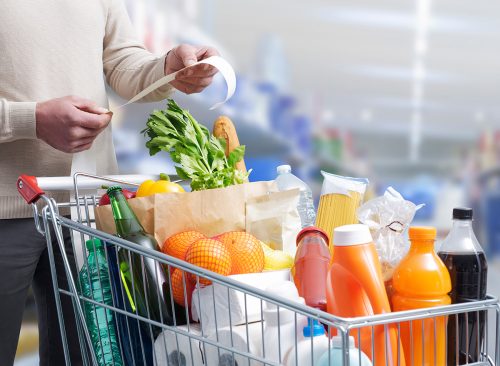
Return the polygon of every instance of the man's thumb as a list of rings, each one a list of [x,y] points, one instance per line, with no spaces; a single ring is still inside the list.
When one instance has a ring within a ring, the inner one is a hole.
[[[184,45],[183,45],[178,48],[176,53],[177,55],[182,61],[185,67],[191,66],[197,62],[197,57],[194,49],[195,48]]]
[[[101,107],[98,106],[92,101],[81,98],[76,99],[78,100],[74,100],[73,104],[79,109],[86,112],[96,114],[102,114],[107,113],[110,111],[108,109]]]

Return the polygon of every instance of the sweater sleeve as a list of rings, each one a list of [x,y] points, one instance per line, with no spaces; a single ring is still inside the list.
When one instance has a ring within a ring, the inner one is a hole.
[[[4,99],[0,98],[0,143],[8,142],[21,139],[36,139],[36,120],[35,116],[36,108],[36,102],[11,102]]]
[[[103,58],[104,72],[108,84],[122,97],[128,100],[134,96],[154,82],[165,76],[164,72],[165,56],[157,57],[145,49],[143,44],[137,38],[122,0],[110,0],[107,17],[104,40]],[[162,100],[170,96],[173,91],[173,87],[167,85],[151,93],[142,99],[142,101],[149,102]]]

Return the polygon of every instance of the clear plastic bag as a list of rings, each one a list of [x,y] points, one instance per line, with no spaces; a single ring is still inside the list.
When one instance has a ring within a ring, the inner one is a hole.
[[[381,262],[384,281],[391,281],[394,270],[401,260],[407,253],[409,246],[405,238],[404,234],[411,223],[417,210],[425,205],[418,205],[406,200],[394,188],[390,187],[386,190],[383,196],[371,200],[362,205],[357,211],[358,220],[369,227]]]

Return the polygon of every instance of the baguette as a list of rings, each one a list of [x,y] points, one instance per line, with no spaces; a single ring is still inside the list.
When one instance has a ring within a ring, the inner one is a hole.
[[[235,127],[231,120],[225,116],[219,116],[214,123],[213,131],[213,135],[218,138],[223,138],[226,142],[226,149],[225,153],[227,157],[235,148],[240,146],[239,140],[237,134]],[[236,164],[236,168],[241,171],[245,173],[247,172],[244,160],[243,159]]]

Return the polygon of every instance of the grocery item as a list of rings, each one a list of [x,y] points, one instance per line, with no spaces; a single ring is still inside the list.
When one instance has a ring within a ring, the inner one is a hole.
[[[185,307],[190,308],[192,300],[192,293],[195,287],[195,285],[191,277],[185,272],[179,268],[175,268],[172,272],[170,277],[171,281],[172,291],[172,296],[176,304]]]
[[[333,242],[331,237],[334,229],[340,226],[358,223],[356,212],[362,202],[366,188],[368,183],[368,179],[344,177],[335,175],[322,171],[324,179],[320,199],[316,221],[316,225],[330,236],[330,249],[333,250]]]
[[[198,340],[170,330],[164,330],[156,339],[154,343],[155,361],[156,366],[203,366],[203,347]],[[198,324],[191,324],[180,326],[175,330],[180,330],[188,333],[191,335],[201,336],[200,328]]]
[[[181,260],[185,260],[185,256],[187,251],[191,245],[195,242],[200,239],[205,238],[203,234],[197,231],[191,230],[181,232],[174,235],[165,240],[162,247],[162,252],[166,254],[174,257]]]
[[[99,200],[98,205],[101,206],[108,205],[110,204],[110,200],[108,195],[107,194],[103,194]],[[137,197],[136,196],[136,192],[130,191],[126,189],[122,189],[123,195],[128,199]],[[105,189],[109,188],[104,186],[101,188]]]
[[[391,302],[392,290],[392,278],[394,270],[402,259],[407,253],[409,246],[404,235],[413,219],[416,211],[420,209],[424,205],[418,205],[406,200],[394,188],[390,187],[385,192],[383,196],[375,198],[365,203],[358,209],[357,214],[359,221],[369,227],[378,253],[382,268],[382,273],[389,299]]]
[[[143,197],[156,194],[165,193],[177,192],[177,193],[186,191],[178,184],[170,181],[170,179],[168,175],[161,173],[160,175],[160,179],[156,181],[151,180],[147,180],[142,183],[139,187],[136,193],[136,197]]]
[[[296,238],[301,229],[301,223],[297,208],[300,192],[298,188],[281,192],[270,192],[260,196],[249,198],[246,204],[246,231],[276,250],[281,250],[290,255],[295,257],[296,247]]]
[[[278,307],[274,304],[265,301],[263,312],[263,316],[265,323],[264,336],[264,340],[270,340],[269,343],[264,342],[263,358],[275,363],[282,363],[288,351],[304,338],[302,329],[307,325],[307,318],[283,307]],[[288,280],[284,282],[278,282],[267,287],[266,291],[276,296],[279,296],[291,301],[297,302],[305,304],[304,299],[299,297],[297,290],[294,284]]]
[[[240,146],[240,143],[236,131],[235,127],[231,119],[226,116],[219,116],[214,123],[213,130],[213,135],[217,138],[221,138],[225,140],[225,153],[226,157],[229,157],[230,153]],[[242,159],[236,163],[236,169],[237,169],[245,173],[247,172],[244,160]]]
[[[342,337],[336,336],[331,339],[331,347],[329,351],[327,350],[321,357],[318,363],[314,366],[344,366],[343,359],[345,356],[344,348],[342,342]],[[349,339],[349,343],[348,347],[349,351],[349,355],[348,362],[349,366],[372,366],[372,363],[368,357],[365,353],[356,348],[355,341],[354,337],[350,336]]]
[[[328,242],[328,236],[320,229],[312,226],[304,229],[297,235],[297,250],[292,271],[295,284],[298,290],[299,295],[304,298],[307,305],[321,310],[326,311],[326,282],[329,268],[330,258],[330,254]]]
[[[170,325],[174,323],[169,286],[169,280],[164,268],[160,263],[151,258],[143,257],[133,252],[122,249],[118,251],[123,285],[128,293],[132,309],[137,311],[140,315],[153,320]],[[149,249],[160,250],[155,238],[146,233],[128,204],[119,187],[108,188],[107,194],[109,195],[117,232],[120,237]],[[175,309],[176,325],[186,321],[184,310],[177,305]],[[155,334],[161,330],[157,327],[153,327]]]
[[[118,366],[123,365],[117,331],[115,327],[114,314],[111,310],[85,301],[83,306],[85,318],[98,364],[101,366],[112,364]],[[88,251],[88,257],[86,263],[79,272],[79,279],[82,295],[89,299],[109,306],[113,306],[112,292],[110,282],[106,257],[102,242],[98,239],[95,239],[86,241],[86,247]]]
[[[215,341],[219,344],[238,351],[251,354],[253,356],[262,357],[263,330],[264,328],[263,322],[258,322],[250,323],[237,326],[227,327],[219,329],[208,337],[210,340]],[[205,365],[225,365],[230,366],[234,365],[251,366],[264,366],[262,363],[241,355],[237,353],[231,352],[223,348],[219,348],[206,344],[204,345],[206,360]]]
[[[244,158],[245,146],[236,147],[226,158],[225,154],[226,141],[213,136],[206,127],[198,123],[189,112],[180,108],[171,98],[167,104],[167,109],[153,112],[148,118],[146,130],[141,131],[150,138],[146,145],[149,150],[151,156],[163,150],[170,153],[171,160],[177,164],[176,171],[181,179],[190,179],[192,191],[225,187],[230,185],[239,184],[246,182],[249,174],[236,169],[236,164]]]
[[[261,308],[262,302],[260,298],[252,295],[240,290],[228,288],[226,285],[215,282],[210,286],[197,286],[193,292],[191,312],[193,320],[201,323],[204,334],[209,335],[214,333],[220,329],[232,326],[255,322],[262,321],[262,315]],[[254,273],[228,276],[231,280],[257,289],[264,290],[271,284],[284,282],[289,283],[290,275],[290,270],[281,270],[258,273]],[[294,294],[298,294],[292,283]]]
[[[114,314],[122,352],[124,365],[129,366],[153,366],[153,344],[149,329],[145,330],[143,327],[139,327],[138,321],[134,318],[125,315],[119,312],[115,312]],[[109,268],[111,283],[113,294],[114,306],[118,309],[125,311],[129,313],[133,312],[128,296],[122,282],[117,251],[117,247],[106,242],[107,261]]]
[[[185,260],[192,264],[225,276],[231,274],[232,263],[230,253],[223,243],[217,240],[209,239],[200,239],[192,244],[189,248],[186,254]],[[199,279],[199,283],[203,285],[210,285],[212,281],[200,276],[199,278],[195,275],[190,273],[189,276],[193,282],[198,282],[197,279]]]
[[[285,357],[284,364],[286,366],[314,366],[318,364],[321,357],[329,348],[329,340],[325,333],[325,329],[317,320],[309,319],[308,324],[303,329],[303,340],[297,343],[297,346],[292,347],[287,353]]]
[[[450,276],[447,269],[434,251],[434,243],[437,229],[429,227],[410,227],[409,234],[411,245],[407,255],[400,263],[394,272],[393,279],[394,293],[392,299],[394,311],[408,310],[446,305],[450,304],[450,298],[448,294],[451,290]],[[411,322],[402,322],[400,326],[401,332],[401,337],[407,365],[431,365],[438,366],[445,365],[446,349],[446,317],[442,316],[423,320],[415,320]]]
[[[316,214],[311,190],[309,186],[299,178],[292,174],[290,165],[281,165],[277,167],[277,176],[275,180],[279,191],[286,191],[292,189],[300,189],[300,195],[297,207],[300,216],[302,228],[314,225]]]
[[[294,258],[288,254],[280,250],[276,250],[272,249],[267,245],[265,243],[261,242],[264,254],[264,271],[272,271],[290,268],[292,268],[294,262]]]
[[[450,273],[451,283],[452,288],[450,293],[451,303],[460,303],[475,300],[482,300],[486,299],[487,281],[487,263],[485,254],[474,233],[472,225],[473,210],[469,208],[454,208],[453,213],[453,226],[449,234],[440,247],[438,254]],[[479,356],[485,341],[485,324],[487,315],[485,311],[475,313],[469,313],[467,317],[463,314],[449,316],[447,328],[447,365],[451,365],[480,362]]]
[[[344,317],[355,317],[389,313],[391,310],[384,286],[379,259],[368,227],[360,224],[340,226],[334,230],[334,254],[331,268],[327,277],[327,311],[334,315]],[[354,333],[357,345],[377,365],[387,365],[391,366],[400,365],[405,366],[405,360],[402,352],[397,352],[400,350],[397,330],[395,323],[384,326],[364,327]],[[383,329],[387,327],[387,336]],[[360,332],[361,344],[358,338]]]
[[[250,234],[242,231],[233,231],[217,236],[216,239],[223,243],[229,251],[231,258],[231,274],[240,274],[261,272],[264,268],[264,252],[259,240]]]

